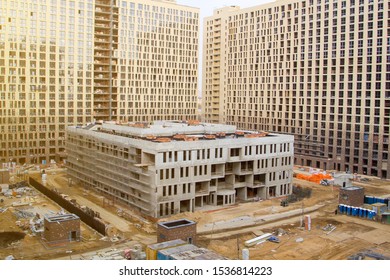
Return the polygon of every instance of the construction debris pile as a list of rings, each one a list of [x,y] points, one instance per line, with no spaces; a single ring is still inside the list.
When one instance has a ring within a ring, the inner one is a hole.
[[[31,218],[35,216],[35,214],[26,210],[19,209],[15,209],[14,214],[17,218],[18,220],[21,219],[27,219]]]
[[[44,232],[44,219],[39,216],[41,215],[37,214],[33,217],[33,218],[29,220],[30,228],[31,232],[32,230],[33,235],[42,234],[40,233]]]
[[[325,231],[327,235],[334,231],[337,227],[331,224],[327,224],[326,226],[322,228],[323,230],[324,231]]]
[[[370,259],[381,260],[390,260],[390,257],[374,252],[370,250],[366,250],[368,251],[359,252],[358,254],[350,256],[348,259],[349,260],[365,260],[366,258]]]
[[[36,202],[36,197],[37,193],[32,188],[28,187],[28,183],[24,181],[18,183],[9,185],[2,185],[1,192],[0,194],[7,198],[14,199],[12,198],[21,199],[12,203],[12,206],[16,207],[21,206],[31,205],[32,203]],[[0,199],[0,203],[4,203],[4,199]]]
[[[13,215],[14,214],[15,215],[17,219],[16,224],[20,229],[24,231],[31,230],[31,232],[33,236],[37,235],[41,235],[41,234],[44,230],[44,220],[38,213],[34,213],[31,211],[26,210],[28,209],[14,209]]]
[[[123,252],[123,257],[128,260],[146,260],[146,253],[142,251],[142,247],[139,245],[135,245],[134,248],[126,249]]]

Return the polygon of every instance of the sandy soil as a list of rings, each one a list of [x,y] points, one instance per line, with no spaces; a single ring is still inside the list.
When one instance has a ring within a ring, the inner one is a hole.
[[[99,240],[102,236],[87,226],[82,223],[81,228],[82,241],[69,243],[63,246],[47,248],[49,247],[42,241],[40,236],[33,236],[30,230],[19,227],[16,222],[28,224],[31,218],[18,218],[15,214],[18,209],[42,214],[57,212],[61,210],[59,206],[47,199],[42,195],[37,193],[35,197],[36,202],[30,205],[15,207],[11,207],[11,203],[19,200],[15,198],[9,198],[1,197],[4,199],[3,208],[9,208],[4,212],[0,214],[0,246],[0,260],[12,254],[17,259],[50,259],[67,254],[66,251],[78,252],[82,252],[109,246],[111,242],[106,242]],[[25,235],[24,238],[16,238],[21,234]],[[10,232],[8,234],[1,236],[2,232]]]
[[[390,249],[390,226],[381,224],[377,222],[343,215],[335,215],[334,211],[338,203],[338,187],[323,186],[310,182],[294,179],[294,184],[312,189],[312,197],[299,202],[293,203],[286,207],[280,207],[280,199],[247,203],[242,203],[224,208],[210,207],[194,213],[183,213],[159,221],[187,218],[198,222],[199,245],[213,250],[231,259],[240,259],[245,241],[259,235],[263,232],[275,232],[282,228],[286,233],[280,237],[281,243],[268,242],[249,248],[251,259],[345,259],[364,250],[372,250],[382,254],[389,255]],[[153,219],[148,220],[123,205],[103,203],[103,196],[93,190],[87,190],[76,184],[69,186],[66,174],[62,172],[57,172],[48,176],[48,185],[73,198],[80,204],[87,206],[99,212],[102,218],[113,225],[118,231],[124,240],[140,242],[144,246],[156,242],[155,224]],[[70,250],[77,254],[112,246],[111,242],[100,241],[101,237],[88,227],[83,226],[83,241],[78,244],[71,244],[66,247],[47,250],[38,238],[27,234],[23,239],[0,251],[0,259],[11,254],[19,258],[32,259],[45,259],[65,257]],[[373,178],[366,182],[356,182],[356,185],[364,186],[367,195],[384,196],[390,196],[390,182]],[[0,215],[1,230],[23,232],[16,224],[16,218],[11,209]],[[312,230],[308,231],[301,228],[302,210],[304,215],[309,214],[312,219]],[[37,206],[58,211],[59,207],[38,194],[40,201]],[[335,225],[336,229],[328,234],[322,228],[329,224]],[[303,238],[303,242],[295,242],[299,238]],[[119,215],[118,210],[125,214]]]
[[[294,179],[294,184],[312,189],[312,197],[301,202],[296,202],[285,208],[279,206],[279,199],[254,203],[249,203],[213,211],[181,214],[171,218],[184,217],[197,221],[201,230],[206,224],[215,223],[220,225],[227,221],[233,221],[238,218],[252,218],[282,215],[298,209],[305,209],[304,214],[308,214],[306,209],[318,205],[324,206],[310,213],[312,220],[312,230],[308,231],[300,228],[301,214],[286,218],[282,218],[251,227],[235,227],[228,223],[232,227],[221,230],[215,230],[204,232],[200,232],[199,245],[209,248],[231,259],[241,259],[245,241],[267,232],[274,233],[279,229],[284,229],[287,233],[279,237],[281,242],[277,244],[268,242],[249,248],[251,259],[281,259],[285,260],[294,259],[345,259],[362,251],[371,250],[385,255],[389,257],[390,225],[386,225],[373,221],[342,215],[335,215],[334,211],[338,204],[338,187],[323,186],[310,182]],[[366,194],[380,196],[390,196],[390,182],[376,179],[371,179],[368,183],[359,183],[365,187]],[[336,229],[328,234],[322,228],[329,224],[335,225]],[[303,242],[295,242],[299,238],[303,238]]]

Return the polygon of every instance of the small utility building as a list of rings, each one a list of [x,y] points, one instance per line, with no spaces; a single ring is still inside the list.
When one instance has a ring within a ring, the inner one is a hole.
[[[197,232],[196,227],[196,222],[191,221],[186,219],[182,219],[178,220],[158,223],[157,233],[158,243],[164,242],[172,240],[181,239],[191,244],[196,243],[196,236]]]
[[[45,216],[44,221],[44,229],[43,238],[48,242],[58,243],[76,241],[80,241],[81,234],[80,233],[80,219],[77,215],[73,214],[65,214],[63,215],[49,216]]]

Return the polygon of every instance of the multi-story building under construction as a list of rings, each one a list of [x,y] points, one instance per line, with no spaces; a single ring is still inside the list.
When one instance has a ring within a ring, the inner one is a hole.
[[[199,19],[199,9],[176,4],[175,0],[46,0],[2,1],[0,7],[0,162],[39,163],[51,160],[60,160],[65,156],[64,151],[65,130],[68,125],[80,125],[99,120],[116,120],[140,122],[148,122],[158,119],[194,119],[197,115],[198,39]]]
[[[117,124],[113,123],[93,124],[86,127],[68,127],[66,147],[69,153],[67,161],[68,174],[77,182],[87,187],[92,187],[115,200],[129,205],[143,214],[155,217],[161,217],[188,211],[194,211],[207,206],[232,205],[239,201],[251,201],[286,196],[292,193],[293,146],[293,136],[285,135],[261,133],[250,131],[237,131],[235,126],[229,125],[207,124],[193,122],[171,122],[163,121],[144,128],[138,124]]]
[[[234,6],[215,10],[214,15],[204,19],[203,66],[203,115],[206,122],[234,124],[242,129],[265,130],[295,135],[295,164],[330,170],[338,170],[390,178],[389,138],[390,124],[390,41],[389,0],[279,0],[271,3],[244,9]]]

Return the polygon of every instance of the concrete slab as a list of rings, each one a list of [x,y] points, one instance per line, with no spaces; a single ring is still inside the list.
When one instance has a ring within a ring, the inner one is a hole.
[[[337,227],[336,230],[333,232],[327,235],[324,232],[324,235],[320,237],[327,239],[337,242],[340,242],[353,238],[353,236],[347,233],[343,232],[337,232]]]
[[[360,239],[379,245],[388,242],[390,239],[390,232],[388,231],[383,230],[379,229],[376,229],[374,230],[360,234],[359,233],[356,237],[360,238]]]

